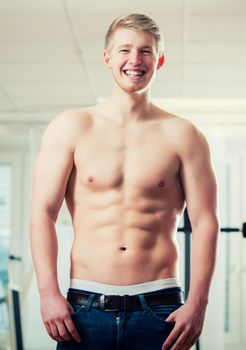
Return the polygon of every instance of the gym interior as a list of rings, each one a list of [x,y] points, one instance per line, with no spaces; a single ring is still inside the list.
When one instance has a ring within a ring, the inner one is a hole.
[[[203,332],[193,350],[242,350],[246,348],[246,256],[246,168],[246,0],[240,0],[137,0],[133,1],[95,0],[36,0],[8,1],[0,0],[0,350],[54,350],[54,343],[47,335],[41,319],[39,299],[30,250],[29,237],[29,223],[31,204],[31,188],[33,168],[44,129],[53,118],[64,110],[92,105],[111,95],[112,78],[103,61],[103,51],[104,35],[109,25],[116,16],[131,12],[144,12],[158,21],[164,36],[165,52],[165,65],[157,74],[151,90],[153,101],[164,109],[190,120],[206,135],[210,145],[219,186],[219,201],[220,229],[217,260]],[[69,281],[69,252],[67,248],[71,245],[73,236],[71,220],[64,202],[56,224],[59,244],[58,271],[61,290],[66,294]],[[189,255],[192,238],[191,229],[184,214],[177,234],[180,250],[180,283],[187,293],[189,286]]]

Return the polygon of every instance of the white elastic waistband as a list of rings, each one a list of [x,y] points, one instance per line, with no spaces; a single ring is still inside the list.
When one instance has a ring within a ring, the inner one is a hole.
[[[86,280],[76,279],[70,279],[70,288],[78,289],[91,292],[108,295],[134,295],[139,294],[146,293],[163,289],[176,287],[180,287],[180,286],[176,278],[163,278],[165,279],[160,279],[143,283],[130,285],[119,285],[105,284]]]

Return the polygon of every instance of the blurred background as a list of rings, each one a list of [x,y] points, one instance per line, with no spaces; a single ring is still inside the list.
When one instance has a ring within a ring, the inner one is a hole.
[[[246,348],[246,240],[241,232],[246,216],[246,0],[123,0],[86,1],[80,0],[0,0],[0,350],[54,350],[54,342],[46,335],[39,311],[39,299],[31,260],[28,230],[31,200],[32,171],[44,128],[57,115],[66,109],[77,108],[94,104],[111,94],[112,88],[111,72],[103,65],[103,49],[104,37],[109,25],[117,16],[131,12],[139,11],[150,15],[160,24],[165,40],[165,65],[158,73],[152,88],[152,99],[162,108],[191,120],[204,132],[211,146],[214,164],[219,184],[221,226],[240,230],[220,234],[218,257],[204,329],[199,344],[200,350],[242,350]],[[67,209],[63,203],[57,223],[59,246],[59,278],[64,296],[68,287],[69,255],[68,246],[72,244],[73,231]],[[179,231],[181,284],[185,285],[185,261],[184,234]]]

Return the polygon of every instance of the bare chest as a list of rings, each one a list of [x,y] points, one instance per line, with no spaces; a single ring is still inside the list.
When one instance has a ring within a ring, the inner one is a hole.
[[[76,180],[85,188],[97,191],[104,191],[123,186],[130,189],[134,188],[144,194],[160,194],[174,186],[179,172],[179,161],[177,156],[167,140],[163,137],[163,133],[157,128],[142,128],[126,129],[117,127],[105,128],[104,127],[91,129],[78,143],[74,157],[74,161],[76,170]]]

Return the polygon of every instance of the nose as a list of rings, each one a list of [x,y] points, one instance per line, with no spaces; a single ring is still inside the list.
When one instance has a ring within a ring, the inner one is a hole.
[[[129,59],[129,63],[133,65],[134,66],[138,65],[142,63],[142,59],[140,54],[138,54],[140,53],[136,51],[132,51],[130,56]]]

